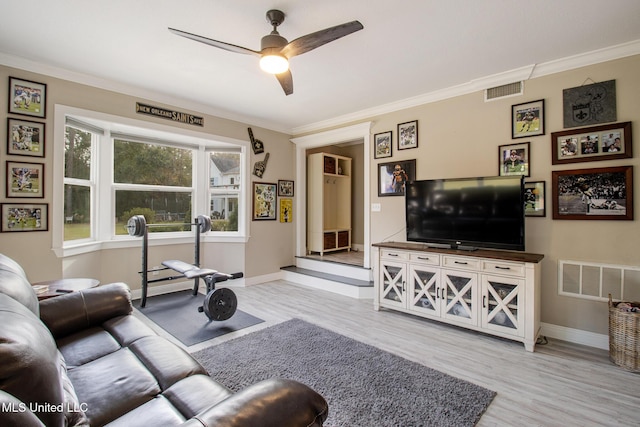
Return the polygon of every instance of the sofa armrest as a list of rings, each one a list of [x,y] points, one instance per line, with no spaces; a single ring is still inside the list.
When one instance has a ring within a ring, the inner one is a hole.
[[[229,397],[220,403],[205,410],[183,425],[188,426],[243,427],[321,427],[328,416],[328,405],[324,398],[309,387],[296,381],[285,379],[273,378],[252,385]]]
[[[108,320],[115,317],[130,314],[132,310],[130,290],[125,283],[112,283],[47,299],[40,302],[40,318],[49,329],[53,336],[57,339],[87,328],[99,325]]]
[[[0,389],[0,408],[2,409],[0,412],[3,425],[10,426],[33,427],[45,427],[41,420],[32,412],[29,409],[29,403],[26,403],[19,400],[12,395]]]

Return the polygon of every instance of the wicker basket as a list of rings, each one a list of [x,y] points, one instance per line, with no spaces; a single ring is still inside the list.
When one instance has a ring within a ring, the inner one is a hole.
[[[626,370],[633,372],[640,372],[640,313],[635,312],[627,312],[617,309],[609,294],[609,352],[610,358],[613,363]]]

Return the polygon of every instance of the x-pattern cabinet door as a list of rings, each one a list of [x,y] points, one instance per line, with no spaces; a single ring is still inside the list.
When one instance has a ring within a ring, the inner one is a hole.
[[[522,280],[511,278],[483,275],[482,280],[482,327],[491,330],[518,336],[524,336],[524,293],[523,295],[524,283]]]
[[[461,323],[473,325],[478,325],[478,306],[477,302],[478,282],[478,275],[472,272],[449,270],[442,270],[442,285],[444,288],[444,304],[442,317]]]
[[[382,261],[380,271],[380,301],[387,305],[395,305],[402,308],[405,308],[406,296],[406,264],[392,261]]]
[[[410,310],[417,311],[430,316],[440,317],[441,307],[441,303],[439,277],[439,269],[422,266],[410,265],[409,286]]]

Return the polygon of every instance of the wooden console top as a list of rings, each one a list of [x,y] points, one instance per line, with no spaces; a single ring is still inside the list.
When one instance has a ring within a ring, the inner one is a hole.
[[[430,246],[424,243],[402,242],[382,242],[380,243],[375,243],[371,246],[382,248],[439,253],[482,258],[496,259],[529,263],[539,263],[544,257],[544,255],[532,253],[502,250],[478,249],[474,251],[435,247]]]

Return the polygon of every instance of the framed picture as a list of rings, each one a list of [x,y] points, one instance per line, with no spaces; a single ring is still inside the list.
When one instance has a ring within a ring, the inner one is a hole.
[[[9,113],[19,114],[43,118],[45,118],[46,108],[46,84],[24,80],[13,77],[9,77]]]
[[[538,217],[545,217],[546,215],[545,201],[546,197],[545,185],[545,181],[524,182],[525,193],[524,197],[525,201],[525,216]]]
[[[276,220],[277,208],[277,184],[273,183],[264,183],[254,182],[253,189],[253,220]]]
[[[9,118],[7,127],[8,131],[8,137],[7,154],[12,155],[20,155],[38,157],[44,157],[44,152],[45,124],[41,123]]]
[[[294,195],[294,181],[286,180],[278,180],[278,196],[281,197],[293,197]]]
[[[281,198],[279,204],[280,202],[280,215],[279,215],[281,223],[289,223],[293,222],[293,200],[290,198]]]
[[[504,145],[499,146],[499,176],[508,176],[517,175],[530,176],[530,143],[528,142],[518,144]]]
[[[44,163],[25,163],[6,161],[7,169],[7,189],[6,198],[44,198]]]
[[[544,99],[539,100],[512,106],[512,139],[534,136],[544,135],[545,131],[544,114]]]
[[[388,132],[379,133],[374,135],[374,159],[385,158],[392,157],[392,131],[386,131]]]
[[[403,196],[405,193],[405,184],[408,182],[415,181],[416,177],[416,159],[400,161],[395,162],[383,163],[378,165],[378,196]]]
[[[591,125],[602,123],[614,122],[617,120],[616,99],[616,83],[614,79],[608,81],[589,84],[563,90],[563,127],[568,128]]]
[[[414,121],[403,123],[397,125],[398,131],[398,150],[409,149],[418,147],[418,121],[414,119]]]
[[[2,219],[1,232],[7,232],[30,231],[48,231],[48,204],[12,204],[6,203],[1,205],[1,215]]]
[[[557,171],[552,171],[553,219],[584,220],[633,220],[633,166],[622,166],[614,167]]]
[[[552,164],[558,164],[617,159],[632,157],[632,139],[631,122],[620,123],[603,125],[585,128],[555,132],[551,134],[552,152]]]

